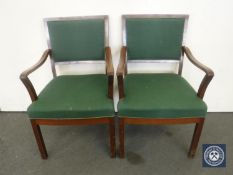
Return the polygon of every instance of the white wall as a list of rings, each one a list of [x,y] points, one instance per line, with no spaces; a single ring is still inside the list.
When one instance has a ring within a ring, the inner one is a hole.
[[[155,0],[72,0],[39,0],[41,1],[25,0],[18,1],[12,0],[0,0],[0,19],[1,23],[0,32],[0,79],[1,83],[0,90],[0,108],[4,111],[24,111],[31,102],[26,90],[18,78],[21,71],[30,66],[38,60],[42,53],[47,48],[44,30],[42,22],[42,18],[48,17],[90,15],[110,15],[110,44],[112,47],[112,52],[115,66],[117,65],[119,57],[119,49],[121,45],[121,27],[120,18],[121,14],[142,14],[165,13],[184,13],[190,15],[187,36],[187,44],[192,50],[196,57],[214,70],[216,75],[210,85],[204,98],[209,107],[209,111],[233,111],[233,82],[232,78],[233,74],[233,19],[233,4],[231,0]],[[46,63],[39,71],[31,76],[35,85],[37,91],[39,92],[46,83],[52,78],[49,63]],[[185,68],[183,74],[196,89],[201,80],[203,74],[193,67],[187,62],[185,62]]]

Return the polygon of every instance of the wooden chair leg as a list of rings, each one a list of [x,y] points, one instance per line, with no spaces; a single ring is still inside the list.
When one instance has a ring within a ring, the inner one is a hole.
[[[116,150],[115,135],[115,121],[113,117],[111,120],[110,118],[109,125],[109,129],[110,143],[110,156],[113,158],[117,157],[116,156]]]
[[[204,123],[204,118],[198,123],[196,123],[195,129],[193,135],[192,141],[190,147],[188,155],[188,157],[193,158],[195,155],[198,144],[201,134]]]
[[[38,146],[42,159],[47,159],[48,157],[47,151],[45,146],[43,138],[41,132],[40,127],[36,122],[35,120],[31,120],[31,123],[33,130],[36,140]]]
[[[121,118],[119,120],[119,154],[120,158],[124,158],[125,157],[124,146],[125,129],[125,125],[124,120],[125,119]]]

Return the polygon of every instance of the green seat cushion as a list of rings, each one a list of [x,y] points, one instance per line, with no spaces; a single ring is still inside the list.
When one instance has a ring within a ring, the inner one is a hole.
[[[207,107],[205,103],[197,96],[195,91],[189,84],[186,80],[179,75],[175,74],[130,74],[125,77],[125,98],[121,99],[118,104],[118,110],[119,116],[124,117],[129,117],[152,118],[173,118],[204,117],[207,111]]]
[[[93,75],[67,75],[59,76],[50,81],[46,87],[42,91],[38,96],[38,100],[32,103],[28,108],[28,113],[30,118],[42,118],[46,119],[53,118],[79,118],[102,117],[109,117],[113,116],[114,112],[113,101],[107,97],[107,79],[106,75],[100,74],[95,74]]]

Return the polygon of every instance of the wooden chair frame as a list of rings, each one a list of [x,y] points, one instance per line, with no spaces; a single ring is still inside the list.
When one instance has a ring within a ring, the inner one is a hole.
[[[103,124],[107,124],[109,127],[110,152],[110,155],[112,158],[116,156],[115,135],[115,121],[114,117],[103,117],[101,118],[78,119],[30,119],[32,127],[36,140],[42,159],[47,159],[48,156],[40,128],[40,125],[88,125]],[[86,17],[78,17],[56,18],[51,18],[45,19],[45,23],[50,20],[69,20],[90,19],[100,18],[105,20],[105,58],[106,70],[106,74],[108,78],[108,97],[113,100],[113,88],[114,70],[112,62],[111,50],[109,46],[108,39],[108,16],[88,16]],[[56,76],[55,62],[51,55],[50,41],[48,37],[48,44],[49,48],[43,54],[40,60],[34,65],[28,69],[21,73],[20,78],[27,90],[31,98],[32,102],[37,100],[38,98],[37,94],[33,85],[28,76],[30,74],[40,67],[47,59],[50,56],[52,72],[54,77]],[[93,63],[96,61],[75,61],[76,63],[80,62],[88,62]]]
[[[192,139],[188,154],[188,157],[194,157],[198,144],[202,130],[205,118],[201,117],[195,116],[191,118],[151,118],[147,119],[143,118],[130,118],[126,116],[120,116],[119,121],[119,154],[121,158],[125,157],[124,141],[125,139],[125,124],[142,125],[146,125],[169,124],[189,124],[196,123],[195,128]],[[185,34],[187,25],[188,15],[122,15],[123,35],[123,47],[121,48],[120,61],[117,70],[117,75],[119,94],[119,99],[123,99],[125,97],[124,86],[124,77],[127,76],[127,62],[133,62],[134,60],[127,61],[127,53],[126,38],[125,19],[128,18],[167,18],[165,17],[172,18],[186,18],[185,23],[184,36]],[[184,42],[183,42],[181,59],[178,61],[179,65],[178,74],[182,74],[183,61],[184,55],[198,68],[205,72],[205,75],[200,84],[197,94],[198,97],[203,98],[207,87],[214,75],[214,72],[209,68],[201,63],[194,57],[189,48],[184,46]],[[157,60],[159,61],[152,60],[152,62],[167,62],[164,60]],[[146,60],[139,60],[142,61],[149,62]]]

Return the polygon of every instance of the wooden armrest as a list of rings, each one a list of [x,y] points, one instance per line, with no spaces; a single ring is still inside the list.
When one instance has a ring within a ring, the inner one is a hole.
[[[206,73],[206,74],[202,80],[202,81],[199,87],[197,95],[201,98],[203,98],[206,90],[208,86],[214,75],[214,72],[208,67],[201,63],[194,57],[192,53],[188,47],[183,46],[182,49],[182,50],[186,55],[187,57],[191,62],[192,63],[197,67]]]
[[[112,60],[111,50],[110,47],[106,47],[105,49],[105,53],[106,67],[106,74],[109,75],[113,76],[114,74],[114,70]]]
[[[106,67],[106,73],[108,77],[108,97],[112,99],[113,99],[113,95],[114,81],[114,69],[113,65],[112,60],[111,50],[110,47],[106,47],[105,49],[105,53]]]
[[[124,45],[121,49],[120,61],[117,69],[117,77],[119,75],[123,75],[127,74],[126,63],[126,57],[127,49]]]
[[[40,67],[46,60],[48,56],[51,52],[51,50],[49,49],[45,51],[44,52],[42,56],[38,62],[34,65],[26,70],[20,74],[20,80],[22,81],[26,88],[27,89],[32,101],[38,100],[37,99],[37,95],[35,90],[33,86],[33,85],[28,77],[29,73],[30,74]]]
[[[119,99],[124,98],[125,95],[124,90],[124,77],[127,73],[126,57],[127,49],[124,45],[121,49],[120,61],[117,69],[117,73],[118,87],[119,95]]]

